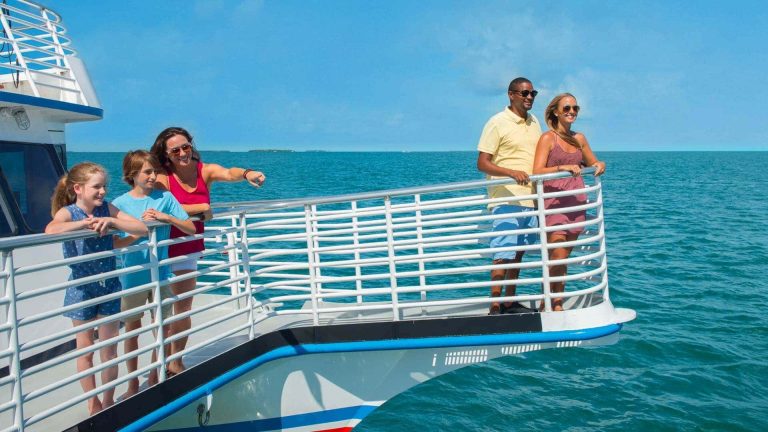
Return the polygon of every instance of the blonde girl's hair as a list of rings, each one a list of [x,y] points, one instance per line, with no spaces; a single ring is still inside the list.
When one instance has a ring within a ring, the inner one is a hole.
[[[122,166],[123,170],[123,181],[133,187],[134,186],[134,178],[141,170],[145,162],[149,162],[153,168],[158,170],[162,168],[157,158],[151,153],[145,150],[135,150],[133,151],[129,151],[124,157]]]
[[[51,212],[52,218],[62,208],[68,205],[75,203],[77,198],[73,188],[75,184],[83,184],[87,183],[91,176],[97,173],[101,173],[107,178],[107,172],[101,165],[91,162],[83,162],[72,167],[67,174],[63,175],[59,180],[54,190],[51,200]]]
[[[574,138],[573,133],[569,136],[558,131],[559,120],[555,113],[560,100],[566,97],[570,97],[576,99],[571,93],[561,93],[554,97],[545,110],[545,118],[547,126],[562,139],[577,148],[581,148],[579,141]]]

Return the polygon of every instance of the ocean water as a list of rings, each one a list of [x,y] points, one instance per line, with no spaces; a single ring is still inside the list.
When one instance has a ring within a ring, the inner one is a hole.
[[[604,187],[610,285],[613,304],[637,310],[638,318],[624,326],[619,343],[607,347],[545,350],[474,365],[429,381],[390,400],[361,423],[355,431],[445,430],[464,431],[503,430],[741,430],[768,431],[768,319],[764,310],[768,300],[768,234],[765,229],[768,152],[617,152],[598,154],[608,165]],[[249,153],[203,152],[204,161],[260,169],[268,176],[264,189],[216,183],[213,201],[274,199],[337,194],[478,179],[474,152],[420,153]],[[128,189],[119,180],[122,153],[69,153],[69,165],[88,159],[103,164],[111,171],[111,199]]]

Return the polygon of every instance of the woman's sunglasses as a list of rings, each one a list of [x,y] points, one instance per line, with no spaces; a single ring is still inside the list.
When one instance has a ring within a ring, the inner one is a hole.
[[[567,113],[571,111],[572,108],[574,112],[574,113],[578,113],[580,110],[580,106],[578,105],[572,105],[574,106],[569,105],[565,105],[564,107],[563,105],[562,111],[565,113]]]
[[[192,145],[189,143],[185,143],[179,146],[168,150],[167,152],[168,154],[179,155],[183,149],[184,152],[188,152],[192,149]]]

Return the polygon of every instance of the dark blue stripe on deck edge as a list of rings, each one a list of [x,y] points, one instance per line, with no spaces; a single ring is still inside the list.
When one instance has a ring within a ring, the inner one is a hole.
[[[44,98],[8,92],[0,91],[0,101],[15,103],[72,112],[95,116],[101,118],[103,117],[103,109],[99,108]]]
[[[605,326],[587,329],[551,332],[439,337],[334,343],[320,344],[307,344],[281,347],[254,358],[145,416],[119,430],[123,432],[143,431],[191,403],[199,399],[261,365],[270,361],[301,355],[324,353],[375,351],[406,349],[416,349],[470,346],[540,343],[587,340],[601,338],[617,332],[621,329],[622,324],[612,324]],[[316,417],[322,417],[324,413],[339,410],[329,410],[315,413],[261,420],[281,423],[283,419],[290,417],[302,417],[306,421]],[[290,427],[308,426],[319,423],[313,422],[291,425]],[[322,420],[323,423],[338,420]],[[340,409],[357,409],[358,407]],[[206,430],[214,426],[206,426]]]

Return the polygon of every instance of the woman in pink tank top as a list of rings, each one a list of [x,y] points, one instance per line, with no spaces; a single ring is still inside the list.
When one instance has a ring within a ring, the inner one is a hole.
[[[157,176],[156,187],[170,191],[189,215],[200,215],[200,220],[194,222],[197,235],[204,232],[203,220],[208,219],[212,216],[210,202],[210,185],[216,181],[233,182],[245,180],[253,186],[259,187],[265,182],[265,176],[261,172],[242,168],[226,168],[217,164],[203,163],[193,144],[193,138],[189,132],[180,127],[171,127],[162,131],[157,137],[150,151],[161,163],[165,171]],[[204,241],[199,239],[169,246],[169,258],[193,254],[204,251]],[[197,257],[195,256],[181,262],[171,265],[171,271],[177,276],[197,271]],[[174,283],[169,287],[176,296],[182,295],[196,288],[196,277]],[[188,330],[191,326],[191,318],[187,317],[171,323],[170,335],[174,335]],[[178,300],[173,306],[174,314],[181,314],[191,310],[193,297],[191,296]],[[168,372],[171,376],[184,370],[183,362],[180,358],[168,363]],[[174,341],[171,345],[170,353],[174,354],[183,351],[187,342],[187,336]],[[185,234],[171,226],[170,238],[181,237]]]
[[[582,189],[584,185],[583,179],[579,176],[582,165],[595,167],[595,175],[601,175],[605,170],[605,163],[598,160],[592,151],[586,138],[583,134],[570,130],[577,117],[580,109],[574,96],[569,93],[564,93],[556,96],[545,109],[545,118],[550,130],[542,135],[538,142],[534,159],[533,174],[552,173],[566,171],[572,173],[571,177],[555,179],[544,182],[544,193]],[[577,211],[547,215],[545,221],[547,227],[571,224],[586,221],[586,213],[583,209]],[[587,202],[586,194],[574,194],[565,196],[544,199],[546,209],[566,208],[580,205]],[[547,232],[547,244],[552,245],[559,243],[575,241],[583,230],[581,226]],[[549,248],[549,260],[562,260],[569,257],[572,247]],[[567,275],[567,265],[562,264],[550,266],[549,274],[552,278]],[[551,282],[550,287],[553,293],[564,293],[564,282]],[[554,311],[563,311],[563,298],[552,299],[552,307]]]

